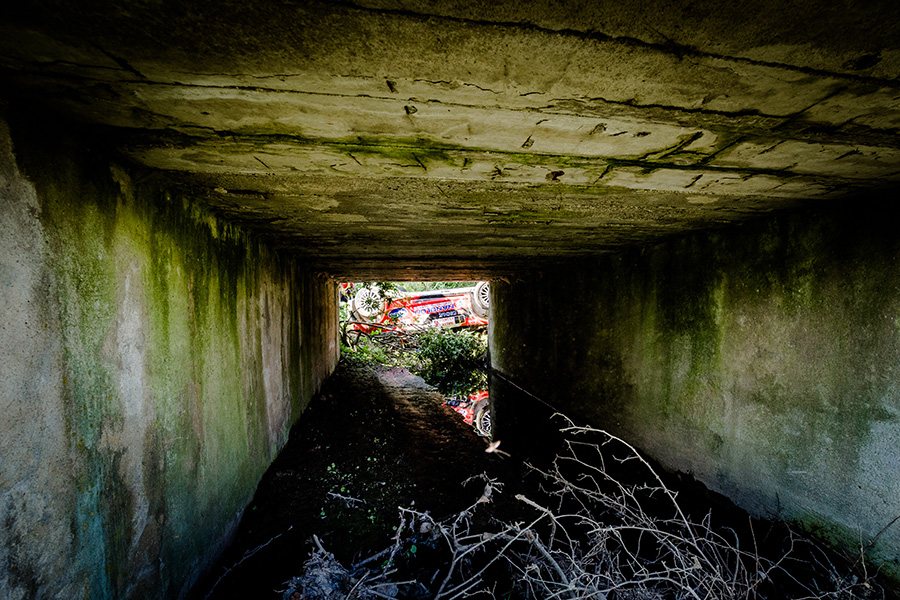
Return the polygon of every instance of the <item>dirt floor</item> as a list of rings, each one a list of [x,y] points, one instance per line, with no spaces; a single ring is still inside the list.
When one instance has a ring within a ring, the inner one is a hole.
[[[378,373],[342,362],[292,431],[289,442],[263,478],[251,505],[246,510],[232,545],[191,596],[195,598],[232,599],[324,599],[357,597],[328,578],[338,569],[353,568],[357,578],[344,577],[345,588],[359,585],[360,562],[364,571],[382,563],[380,551],[395,547],[380,570],[400,569],[398,574],[421,588],[421,594],[405,591],[399,598],[435,598],[435,577],[450,560],[435,549],[443,544],[447,531],[437,520],[465,514],[465,548],[482,547],[517,538],[509,554],[524,548],[501,574],[483,572],[481,597],[544,598],[549,594],[531,585],[555,578],[552,570],[582,573],[610,588],[610,565],[620,576],[637,577],[647,568],[666,567],[673,533],[692,541],[684,557],[693,558],[695,550],[712,559],[710,571],[693,566],[681,571],[687,586],[718,585],[734,566],[738,593],[710,592],[703,597],[773,599],[784,598],[897,598],[889,591],[885,596],[876,580],[866,580],[864,566],[820,549],[818,544],[802,542],[783,525],[757,520],[691,480],[663,472],[648,459],[628,454],[616,457],[616,445],[603,432],[591,431],[598,443],[586,445],[589,435],[574,447],[596,453],[592,460],[574,463],[578,467],[554,489],[550,458],[565,454],[546,433],[550,422],[536,411],[522,411],[540,416],[541,427],[525,437],[531,455],[506,457],[486,451],[488,443],[419,378],[399,368]],[[574,507],[572,532],[589,522],[595,531],[621,525],[619,537],[586,547],[576,540],[550,556],[542,545],[560,547],[556,527],[564,518],[548,516],[542,526],[521,529],[519,525],[552,512],[545,507],[554,505],[557,516]],[[604,463],[603,476],[612,475],[610,493],[598,494],[599,505],[571,504],[573,490],[583,482],[597,483],[582,469]],[[286,591],[313,555],[322,563],[323,593]],[[682,598],[630,580],[628,589],[609,598]],[[685,530],[671,516],[671,494],[696,524]],[[720,556],[725,538],[735,541],[735,547],[754,549],[723,561]],[[761,564],[773,565],[786,551],[790,547],[790,571],[778,568],[759,576]],[[401,544],[401,506],[419,512],[406,526],[407,539]],[[636,528],[661,534],[656,545],[626,532]],[[502,492],[490,497],[482,473],[502,484]],[[618,568],[633,549],[640,554],[628,569]],[[459,568],[456,581],[468,581],[479,565],[464,573]],[[362,597],[398,597],[396,586],[390,594],[374,593]],[[523,457],[545,472],[539,474],[523,465]],[[565,557],[578,561],[562,569],[557,561]],[[645,480],[646,472],[659,473],[659,480]],[[608,521],[594,521],[596,507]],[[498,554],[481,550],[482,561]],[[697,543],[712,545],[706,555]],[[468,596],[464,589],[452,598]],[[664,515],[661,520],[644,510]],[[621,487],[633,478],[633,487]],[[577,548],[593,547],[587,554]]]
[[[346,564],[387,546],[399,521],[398,506],[430,511],[438,518],[457,513],[477,498],[483,489],[476,484],[462,486],[469,477],[504,469],[500,456],[485,453],[487,443],[456,413],[442,404],[445,398],[408,371],[395,369],[377,373],[342,363],[292,431],[289,442],[262,479],[252,503],[244,515],[235,540],[206,580],[195,589],[195,598],[211,598],[280,598],[286,582],[299,574],[314,545],[314,533],[325,548]],[[246,553],[268,542],[266,546],[238,564]]]

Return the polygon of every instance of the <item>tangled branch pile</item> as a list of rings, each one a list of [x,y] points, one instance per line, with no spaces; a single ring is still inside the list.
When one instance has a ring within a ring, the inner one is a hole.
[[[483,475],[483,492],[471,506],[451,518],[439,521],[429,514],[404,507],[392,546],[345,570],[320,546],[307,564],[303,575],[294,579],[284,597],[326,599],[426,598],[453,600],[467,597],[549,599],[659,600],[666,599],[720,600],[783,597],[813,599],[883,598],[882,590],[868,577],[854,575],[850,566],[838,568],[827,553],[809,541],[788,532],[779,544],[769,543],[768,554],[760,551],[753,536],[748,545],[733,529],[714,525],[714,515],[708,511],[701,519],[693,519],[651,465],[630,444],[598,429],[567,427],[566,451],[547,469],[539,472],[544,484],[538,496],[514,495],[518,509],[512,520],[489,514],[504,485]],[[309,592],[321,581],[333,596]],[[322,568],[327,567],[329,575],[323,580]]]

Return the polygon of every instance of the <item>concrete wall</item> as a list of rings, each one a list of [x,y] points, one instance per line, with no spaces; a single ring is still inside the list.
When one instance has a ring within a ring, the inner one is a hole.
[[[261,475],[288,437],[289,429],[336,362],[336,292],[332,283],[316,277],[242,232],[219,221],[183,194],[167,191],[159,178],[140,183],[81,137],[12,117],[0,121],[0,469],[0,598],[54,598],[181,597],[228,540]]]
[[[856,202],[851,209],[798,213],[710,234],[687,237],[637,253],[613,255],[509,283],[493,283],[492,355],[495,368],[559,408],[632,441],[673,471],[687,472],[757,515],[789,519],[835,543],[858,552],[860,538],[866,544],[900,513],[900,235],[890,218],[891,206]],[[900,527],[898,523],[880,536],[870,553],[894,579],[900,580]],[[498,432],[516,409],[497,397]]]

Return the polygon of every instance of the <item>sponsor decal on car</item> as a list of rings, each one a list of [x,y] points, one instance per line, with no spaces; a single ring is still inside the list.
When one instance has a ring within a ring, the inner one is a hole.
[[[436,306],[422,306],[413,308],[414,312],[421,314],[422,313],[428,314],[449,311],[454,310],[455,304],[451,302],[443,304]]]

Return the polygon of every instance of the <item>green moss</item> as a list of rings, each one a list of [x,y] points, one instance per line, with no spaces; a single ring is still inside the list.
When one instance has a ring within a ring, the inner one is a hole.
[[[877,542],[869,548],[870,540],[862,539],[859,531],[847,527],[823,515],[810,511],[806,511],[792,520],[802,531],[816,538],[831,548],[844,549],[847,556],[859,557],[861,546],[866,549],[864,559],[867,565],[876,565],[881,575],[894,581],[900,581],[900,559],[895,552]]]
[[[368,136],[326,140],[306,138],[277,131],[267,133],[265,129],[255,127],[236,136],[229,136],[228,143],[215,145],[216,152],[231,152],[238,156],[257,151],[273,151],[273,145],[288,144],[295,146],[329,150],[343,154],[362,162],[368,157],[425,170],[439,166],[463,169],[467,168],[473,160],[488,156],[502,161],[504,165],[512,163],[529,167],[549,167],[564,171],[568,168],[580,168],[597,169],[601,174],[609,159],[575,155],[563,156],[493,150],[480,150],[446,143],[430,139]],[[186,146],[191,144],[204,145],[209,141],[186,138],[183,142]]]
[[[128,520],[122,516],[128,509],[127,491],[118,483],[118,457],[104,448],[103,434],[122,419],[122,409],[114,379],[113,366],[96,358],[107,354],[105,346],[117,312],[114,258],[111,245],[116,211],[110,205],[87,202],[72,203],[65,185],[48,185],[42,190],[45,227],[56,234],[54,241],[55,266],[64,353],[66,421],[74,455],[78,457],[79,468],[75,477],[76,493],[72,530],[84,564],[105,564],[105,571],[91,571],[91,589],[100,597],[111,597],[123,552],[129,541]],[[93,196],[108,198],[110,189],[91,184],[86,191]],[[71,184],[69,173],[58,173],[51,181]]]
[[[50,244],[46,259],[59,316],[63,355],[64,418],[75,487],[69,515],[73,554],[64,558],[91,598],[119,597],[139,579],[158,596],[182,596],[228,536],[236,517],[250,499],[260,476],[286,438],[288,429],[331,366],[328,349],[318,338],[336,334],[334,287],[308,275],[243,232],[214,218],[189,197],[150,185],[133,185],[126,171],[110,165],[102,151],[89,152],[57,137],[57,132],[29,133],[24,143],[16,145],[20,166],[34,183],[41,203],[40,219]],[[262,331],[270,332],[283,362],[283,372],[264,373]],[[271,400],[278,413],[270,420],[265,375],[278,379],[285,393]]]
[[[571,415],[625,436],[674,469],[699,473],[707,484],[751,505],[760,497],[813,498],[825,513],[819,526],[830,542],[853,552],[859,536],[842,530],[840,523],[859,521],[866,530],[876,531],[886,523],[873,523],[867,503],[888,497],[897,480],[883,436],[896,436],[898,400],[896,381],[900,368],[900,330],[896,324],[900,305],[900,239],[877,211],[804,211],[723,231],[686,237],[652,248],[565,266],[495,289],[494,315],[512,322],[493,324],[492,352],[501,369],[527,389]],[[885,534],[871,555],[896,573],[897,537]],[[816,530],[815,516],[799,516],[805,528]]]

